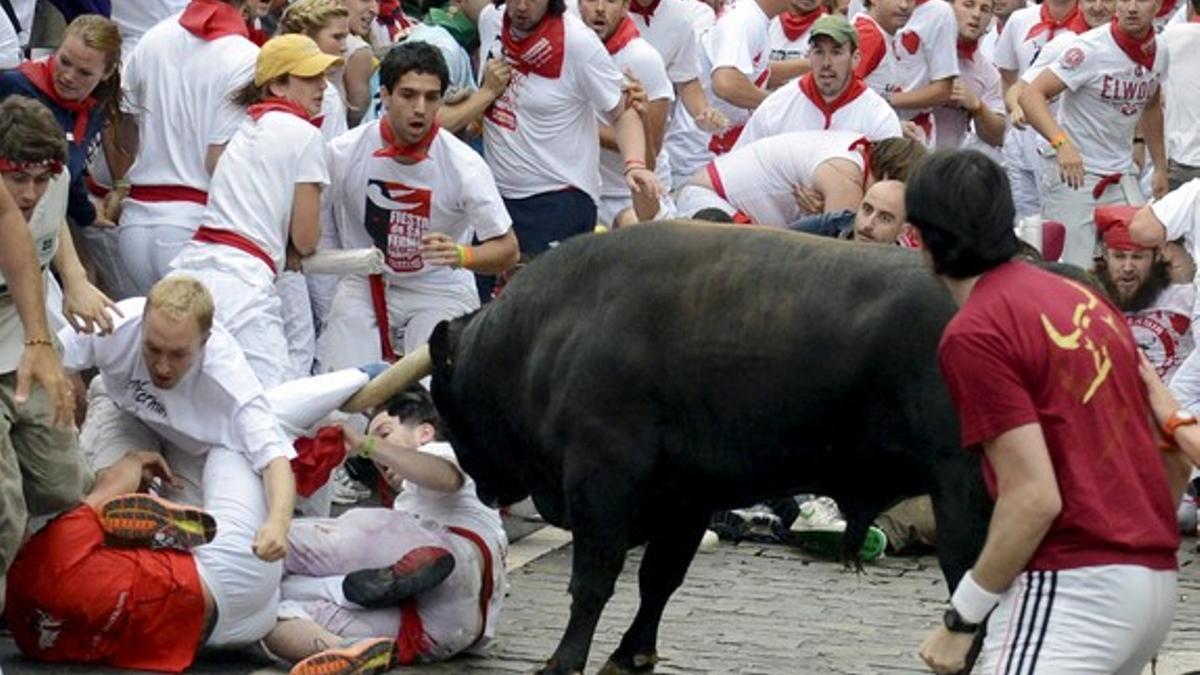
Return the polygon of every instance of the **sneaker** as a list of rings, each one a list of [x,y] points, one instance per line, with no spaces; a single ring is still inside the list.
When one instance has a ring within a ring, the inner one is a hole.
[[[187,551],[212,541],[216,533],[216,523],[211,515],[197,508],[174,503],[149,494],[129,494],[112,498],[102,505],[99,514],[102,528],[113,543],[126,546]]]
[[[813,529],[802,531],[793,530],[790,537],[793,543],[808,552],[831,559],[838,559],[842,556],[845,524],[843,520],[841,529]],[[874,561],[882,557],[887,548],[887,537],[881,529],[873,525],[868,528],[866,537],[858,553],[858,560],[864,562]]]
[[[831,498],[826,496],[817,496],[801,503],[798,508],[799,512],[790,529],[794,532],[801,532],[815,530],[841,532],[845,530],[846,524],[835,501]]]
[[[299,662],[290,670],[290,675],[374,675],[386,672],[398,666],[394,640],[385,638],[372,638],[359,641],[349,647],[322,651]]]
[[[419,594],[440,584],[454,569],[455,561],[452,554],[444,548],[433,546],[423,546],[406,553],[399,561],[387,567],[359,570],[348,574],[343,581],[343,592],[347,599],[369,609],[377,609],[396,606],[402,601]]]
[[[787,529],[780,518],[766,504],[757,504],[747,508],[715,512],[710,522],[710,529],[716,533],[719,539],[732,542],[747,541],[759,543],[783,543],[786,539]]]
[[[334,484],[332,502],[341,505],[352,505],[360,502],[370,497],[372,492],[366,485],[350,477],[344,468],[340,467],[333,472],[332,477]]]

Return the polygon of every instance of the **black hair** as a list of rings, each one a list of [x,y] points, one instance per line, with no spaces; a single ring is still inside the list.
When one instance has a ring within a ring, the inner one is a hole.
[[[391,398],[386,405],[386,410],[389,415],[396,417],[404,424],[417,424],[426,423],[432,425],[435,431],[435,438],[440,441],[444,438],[441,421],[429,391],[418,383],[410,386]]]
[[[1200,16],[1200,0],[1190,0],[1190,4],[1193,15]]]
[[[955,279],[964,279],[979,275],[1011,259],[1020,249],[1014,230],[1015,211],[1008,179],[1004,170],[984,154],[971,150],[944,150],[935,152],[919,162],[907,181],[905,200],[908,219],[917,229],[932,258],[935,273]]]
[[[546,11],[546,15],[551,16],[558,16],[564,14],[566,10],[566,4],[565,0],[549,0]],[[504,6],[506,0],[492,0],[494,6],[500,8]]]
[[[446,94],[450,78],[447,65],[441,51],[428,43],[417,41],[405,41],[394,46],[386,53],[379,67],[379,82],[381,88],[391,92],[402,76],[410,72],[431,74],[439,77],[441,94]]]
[[[732,223],[733,219],[728,213],[717,208],[709,208],[700,209],[690,218],[694,220],[718,223]]]

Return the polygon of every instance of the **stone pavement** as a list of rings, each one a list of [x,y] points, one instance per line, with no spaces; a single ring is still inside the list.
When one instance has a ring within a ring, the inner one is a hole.
[[[722,544],[716,550],[699,554],[683,587],[674,595],[661,629],[659,673],[735,673],[740,675],[853,673],[884,674],[925,672],[915,654],[920,641],[939,617],[946,597],[945,585],[932,557],[887,559],[867,566],[864,575],[844,570],[841,566],[784,547]],[[514,570],[498,643],[487,657],[469,657],[417,670],[442,675],[456,673],[505,675],[531,672],[550,654],[566,621],[571,548],[566,545]],[[1196,541],[1190,538],[1181,549],[1180,606],[1157,669],[1158,675],[1177,675],[1200,668],[1200,557],[1192,551]],[[641,553],[634,551],[600,625],[588,672],[594,672],[617,643],[637,604],[636,565]],[[114,672],[88,668],[62,668],[29,664],[13,654],[11,639],[0,642],[0,666],[6,675]],[[195,673],[282,673],[244,659],[215,660],[210,657],[198,664]]]

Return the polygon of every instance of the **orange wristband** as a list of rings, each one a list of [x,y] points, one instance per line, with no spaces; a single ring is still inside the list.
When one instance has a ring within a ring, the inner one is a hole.
[[[474,259],[474,253],[472,247],[460,244],[457,246],[458,256],[458,266],[461,268],[469,268]]]
[[[1050,144],[1053,149],[1057,151],[1066,144],[1069,140],[1068,136],[1064,133],[1052,140]]]

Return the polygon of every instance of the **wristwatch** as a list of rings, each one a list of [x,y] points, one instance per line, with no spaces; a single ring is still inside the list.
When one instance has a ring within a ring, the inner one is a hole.
[[[943,616],[943,623],[946,629],[955,633],[973,633],[977,631],[979,624],[966,622],[954,607],[950,607],[945,612]]]
[[[1194,425],[1198,422],[1197,417],[1191,412],[1185,409],[1180,408],[1173,412],[1164,424],[1162,429],[1164,437],[1172,443],[1175,443],[1175,432],[1180,426]]]

